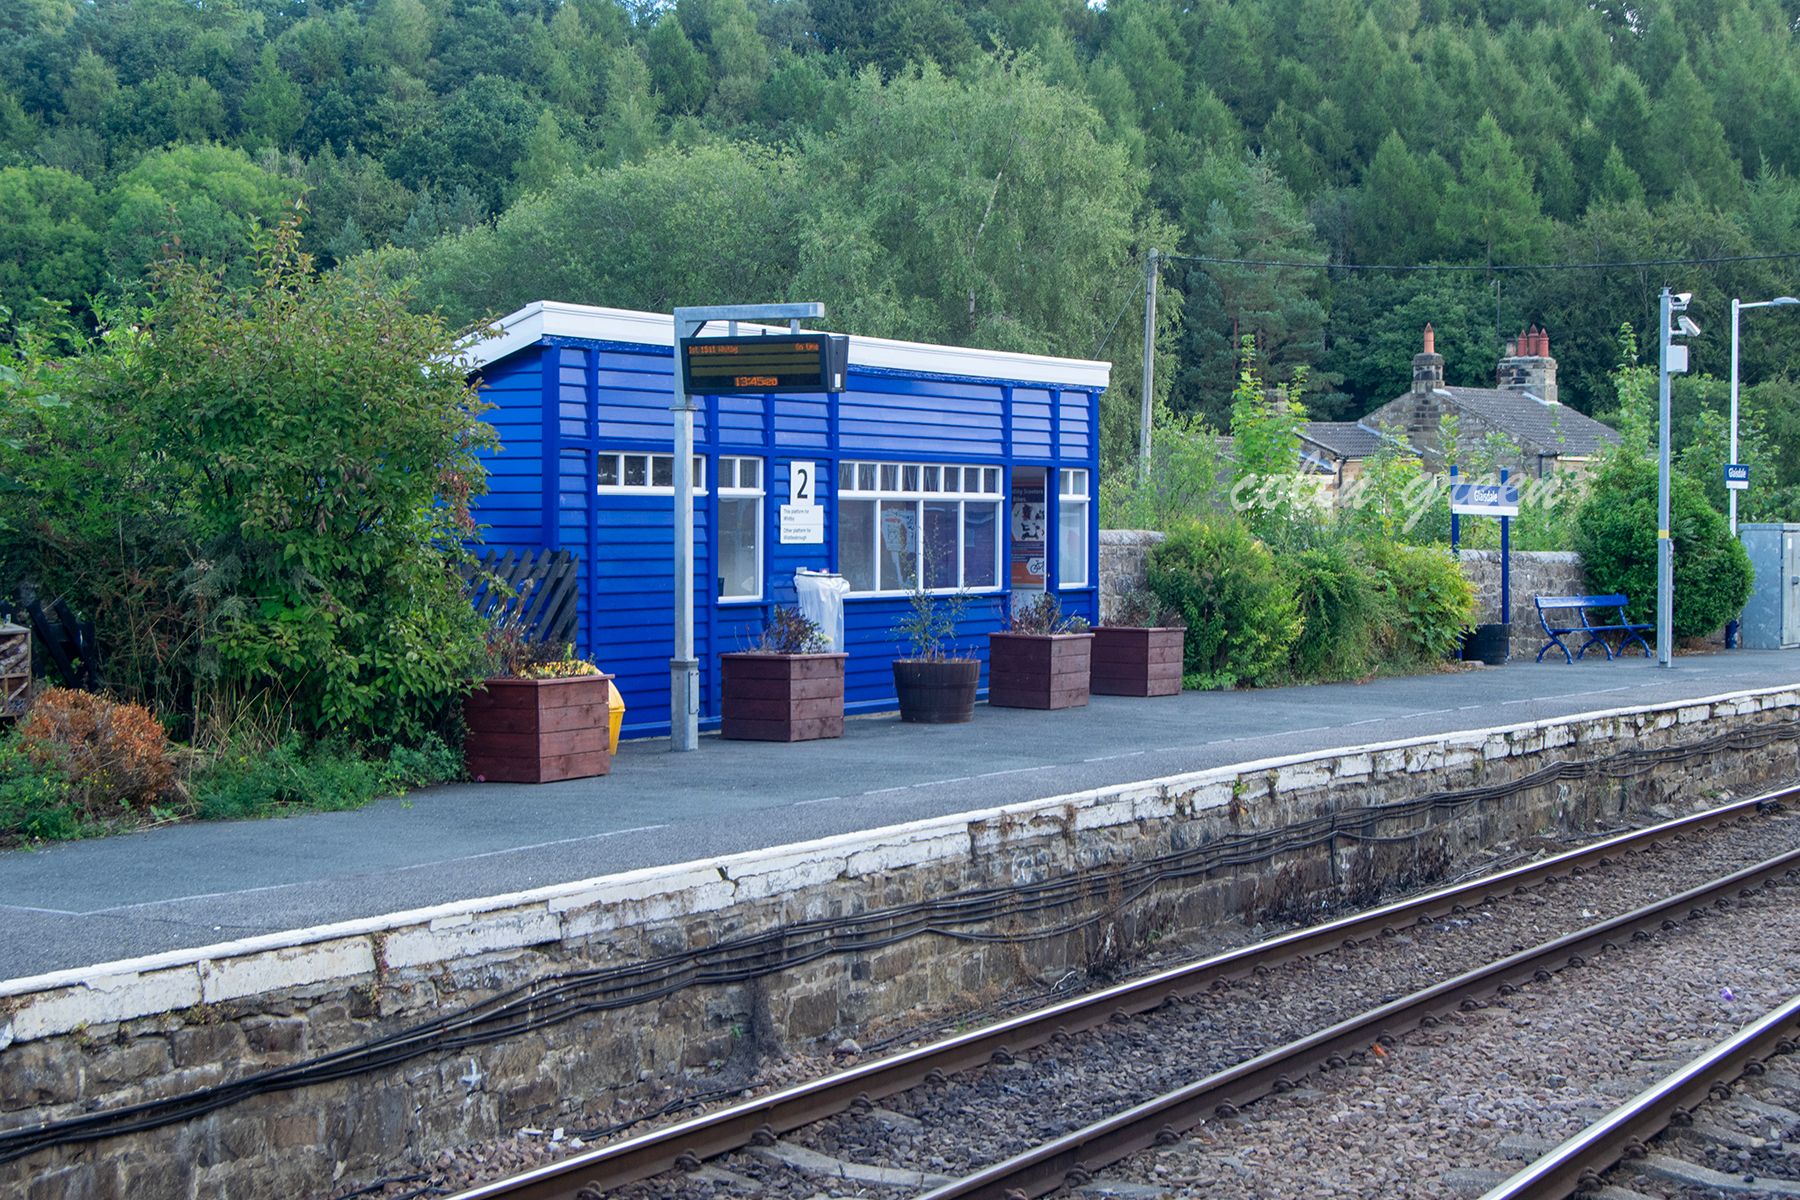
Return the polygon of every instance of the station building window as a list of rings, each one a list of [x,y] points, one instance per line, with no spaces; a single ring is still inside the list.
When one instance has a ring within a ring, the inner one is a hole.
[[[718,461],[717,484],[718,502],[718,595],[721,600],[739,601],[760,599],[762,595],[762,536],[764,496],[764,464],[762,459],[745,457],[721,457]]]
[[[1058,565],[1059,585],[1063,587],[1084,587],[1090,584],[1090,560],[1088,540],[1089,492],[1089,472],[1084,469],[1061,469],[1058,473]]]
[[[604,493],[673,494],[673,455],[666,454],[602,452],[598,457],[597,474],[597,491]],[[705,460],[697,455],[693,461],[693,489],[697,494],[706,491]]]
[[[905,594],[921,581],[930,592],[994,589],[1000,585],[1001,471],[995,466],[951,464],[846,462],[840,464],[838,496],[838,570],[849,581],[852,595]]]

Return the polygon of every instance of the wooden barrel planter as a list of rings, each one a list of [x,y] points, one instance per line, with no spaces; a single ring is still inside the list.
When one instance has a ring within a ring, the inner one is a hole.
[[[996,632],[989,635],[990,652],[988,701],[991,706],[1048,709],[1084,706],[1089,702],[1092,633],[1038,634]]]
[[[971,720],[979,681],[980,663],[977,659],[915,660],[897,659],[893,661],[892,668],[901,719],[908,722],[923,723],[965,723]]]
[[[721,737],[732,739],[790,742],[843,736],[844,727],[844,690],[846,653],[785,654],[745,652],[721,654],[722,713]]]
[[[1096,694],[1145,697],[1176,695],[1181,691],[1185,629],[1180,627],[1151,627],[1098,626],[1093,629],[1091,691]]]
[[[609,773],[608,728],[610,675],[596,674],[552,679],[490,678],[463,702],[466,725],[465,764],[471,778],[493,782],[545,783]]]

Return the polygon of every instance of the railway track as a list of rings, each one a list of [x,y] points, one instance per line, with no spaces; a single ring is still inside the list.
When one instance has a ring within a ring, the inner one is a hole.
[[[1557,856],[1227,952],[856,1067],[460,1193],[457,1200],[588,1200],[671,1171],[695,1172],[705,1162],[747,1147],[771,1145],[783,1136],[842,1114],[869,1114],[881,1100],[999,1064],[1004,1065],[1037,1048],[1071,1044],[1084,1034],[1129,1027],[1150,1014],[1194,1008],[1187,1000],[1338,949],[1403,940],[1405,931],[1438,923],[1469,923],[1499,899],[1610,869],[1607,864],[1746,821],[1800,797],[1800,788],[1761,796],[1609,839]],[[1107,1164],[1176,1137],[1195,1121],[1240,1108],[1262,1095],[1291,1087],[1309,1073],[1350,1059],[1442,1014],[1554,974],[1644,930],[1680,921],[1800,869],[1800,850],[1790,850],[1752,866],[1441,980],[1263,1052],[1249,1054],[1198,1080],[939,1184],[928,1192],[935,1200],[956,1196],[1033,1197],[1090,1179]],[[893,1190],[907,1177],[935,1182],[955,1172],[880,1172],[869,1177]]]

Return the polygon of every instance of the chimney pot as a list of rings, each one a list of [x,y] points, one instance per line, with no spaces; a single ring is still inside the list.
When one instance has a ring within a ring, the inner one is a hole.
[[[1428,322],[1424,328],[1423,337],[1423,353],[1428,354],[1435,354],[1435,348],[1434,344],[1435,340],[1433,325]]]

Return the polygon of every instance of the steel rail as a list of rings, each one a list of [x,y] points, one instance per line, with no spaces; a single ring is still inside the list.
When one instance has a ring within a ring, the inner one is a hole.
[[[1505,994],[1529,979],[1546,980],[1566,966],[1585,964],[1586,957],[1652,926],[1673,927],[1678,917],[1692,915],[1781,876],[1800,873],[1799,848],[1657,902],[1509,956],[1365,1012],[1043,1144],[923,1194],[919,1200],[1025,1200],[1089,1182],[1095,1170],[1160,1143],[1169,1143],[1210,1114],[1229,1114],[1272,1091],[1284,1090],[1319,1066],[1332,1066],[1406,1030],[1435,1021],[1437,1015],[1491,993]]]
[[[1622,834],[1571,851],[1229,951],[826,1076],[455,1194],[453,1200],[567,1200],[585,1187],[601,1191],[711,1158],[804,1126],[853,1107],[909,1090],[936,1077],[969,1069],[1108,1022],[1118,1014],[1129,1017],[1267,967],[1464,910],[1488,898],[1507,895],[1667,839],[1767,811],[1800,797],[1800,788],[1786,788]]]
[[[1774,1054],[1792,1052],[1800,1032],[1800,995],[1796,995],[1631,1099],[1484,1194],[1480,1200],[1561,1200],[1597,1182],[1599,1174],[1626,1157],[1643,1152],[1644,1143],[1708,1098],[1715,1089],[1727,1086]]]

